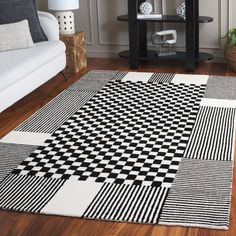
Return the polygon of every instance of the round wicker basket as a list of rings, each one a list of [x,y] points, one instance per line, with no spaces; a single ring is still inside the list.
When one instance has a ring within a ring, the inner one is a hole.
[[[236,46],[233,46],[233,47],[225,51],[225,57],[231,69],[235,72],[236,72]]]

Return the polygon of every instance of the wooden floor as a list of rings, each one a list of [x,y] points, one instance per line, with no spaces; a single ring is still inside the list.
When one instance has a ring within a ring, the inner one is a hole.
[[[114,236],[236,236],[236,163],[235,163],[233,184],[232,199],[230,218],[230,227],[228,231],[214,230],[196,228],[178,227],[160,226],[125,223],[108,222],[95,220],[87,220],[75,218],[30,214],[6,211],[0,210],[0,236],[51,236]],[[0,114],[0,138],[9,132],[40,108],[71,84],[78,79],[89,70],[99,69],[108,70],[129,70],[129,66],[128,61],[120,59],[89,59],[87,68],[79,74],[69,76],[69,82],[65,82],[61,76],[57,76],[27,96],[5,111]],[[228,76],[236,76],[236,73],[228,71],[226,64],[216,63],[202,63],[197,66],[195,74],[204,74]],[[176,62],[168,62],[168,64],[147,64],[142,66],[139,71],[181,73],[185,73],[184,65]]]

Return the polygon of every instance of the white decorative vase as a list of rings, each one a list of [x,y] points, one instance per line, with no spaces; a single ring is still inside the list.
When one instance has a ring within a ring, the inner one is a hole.
[[[151,3],[147,2],[143,2],[140,6],[140,12],[143,14],[148,15],[153,11],[153,7]]]
[[[176,14],[184,19],[186,18],[186,6],[185,2],[181,4],[177,7],[176,12]]]
[[[57,19],[59,24],[59,28],[60,34],[71,35],[69,34],[74,34],[75,32],[74,15],[73,11],[58,11],[54,13]]]

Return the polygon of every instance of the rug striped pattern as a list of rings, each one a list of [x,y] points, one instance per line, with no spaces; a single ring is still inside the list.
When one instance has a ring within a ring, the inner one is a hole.
[[[11,171],[15,168],[25,159],[35,150],[37,149],[37,146],[25,145],[14,144],[10,143],[11,144],[5,143],[0,143],[0,182],[5,178],[7,174],[11,173]]]
[[[118,72],[112,79],[114,81],[120,81],[129,73],[126,71],[120,71],[122,72]]]
[[[180,165],[179,171],[177,176],[166,200],[162,212],[159,223],[164,224],[205,227],[210,228],[221,228],[228,229],[230,205],[231,180],[232,162],[225,162],[201,160],[189,159],[183,159]]]
[[[172,225],[221,229],[227,229],[229,225],[230,199],[232,184],[233,137],[236,113],[234,96],[225,96],[232,93],[232,84],[224,86],[225,81],[217,82],[215,77],[209,85],[207,75],[189,75],[158,73],[145,73],[121,71],[91,71],[60,94],[0,141],[0,208],[10,210],[56,215],[61,215],[103,220]],[[203,101],[206,86],[208,92]],[[214,101],[208,101],[214,97]]]
[[[235,109],[227,108],[205,107],[201,107],[199,111],[195,125],[190,137],[184,156],[184,157],[189,158],[212,160],[231,161],[233,157],[233,140],[232,138],[234,130],[235,114]]]
[[[172,79],[174,78],[175,74],[165,73],[154,73],[149,80],[150,83],[171,83]]]
[[[105,183],[102,188],[84,214],[84,217],[90,218],[111,219],[117,221],[131,221],[144,223],[157,223],[163,204],[168,193],[168,188],[161,187],[157,187],[134,185],[121,185],[117,184]]]
[[[34,212],[38,213],[49,201],[61,187],[65,181],[63,180],[44,178],[31,176],[17,175],[12,174],[5,178],[4,180],[0,185],[0,204],[2,209],[16,210],[30,212]]]
[[[88,101],[96,94],[96,92],[90,91],[83,91],[65,90],[45,106],[28,119],[15,129],[15,131],[31,132],[40,133],[52,133],[58,128],[69,118],[76,112]]]
[[[153,74],[148,81],[150,83],[171,83],[171,82],[173,79],[175,75],[176,74],[166,73],[153,73]],[[117,74],[112,80],[118,81],[122,81],[122,79],[129,73],[126,71],[122,71],[118,73]]]

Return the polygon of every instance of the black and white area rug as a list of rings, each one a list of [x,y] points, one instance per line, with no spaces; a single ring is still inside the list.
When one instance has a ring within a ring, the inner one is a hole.
[[[107,220],[157,224],[191,226],[221,229],[227,229],[229,222],[230,200],[231,192],[236,109],[236,78],[199,75],[165,74],[107,71],[91,71],[73,85],[64,91],[0,141],[0,208],[9,210]]]

